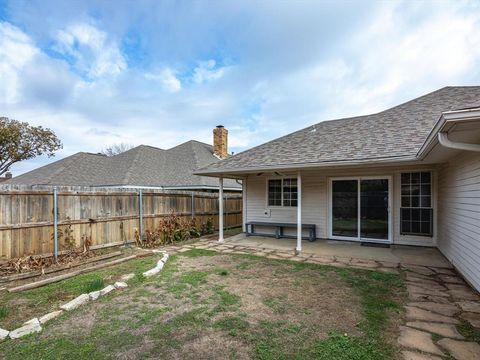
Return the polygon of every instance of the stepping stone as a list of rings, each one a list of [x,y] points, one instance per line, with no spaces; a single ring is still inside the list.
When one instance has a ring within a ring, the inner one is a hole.
[[[438,303],[446,304],[450,304],[450,302],[447,297],[434,296],[425,294],[413,293],[409,293],[408,295],[410,300],[415,301],[428,301]]]
[[[435,284],[439,284],[434,277],[425,277],[408,272],[407,272],[406,276],[406,280],[409,281],[416,283],[422,283]]]
[[[460,311],[457,307],[451,304],[440,304],[433,302],[412,302],[408,304],[408,306],[412,306],[420,308],[448,316],[452,316],[456,313]]]
[[[402,267],[414,273],[427,276],[434,275],[435,273],[434,271],[428,268],[423,266],[411,265],[402,265]]]
[[[383,261],[379,261],[380,265],[385,268],[397,268],[399,267],[399,263],[393,262]]]
[[[334,262],[334,260],[333,258],[323,257],[312,257],[308,260],[318,263],[323,264],[329,264],[333,262]]]
[[[463,340],[464,338],[457,330],[454,325],[438,323],[428,322],[415,321],[413,322],[407,322],[407,326],[437,334],[446,337]]]
[[[409,306],[405,306],[407,319],[411,320],[415,320],[433,322],[439,322],[453,324],[459,324],[458,320],[454,318],[438,314],[425,310],[415,307]]]
[[[59,310],[57,311],[51,312],[39,318],[40,325],[41,324],[43,324],[59,316],[63,313],[63,310]]]
[[[479,301],[480,297],[471,290],[468,288],[464,289],[452,290],[447,291],[455,300],[466,300]]]
[[[446,287],[438,283],[429,281],[415,282],[407,281],[406,284],[412,286],[420,287],[427,290],[430,290],[444,292],[448,289]]]
[[[446,283],[461,284],[465,284],[465,283],[461,278],[457,276],[445,275],[438,275],[437,277],[441,280]]]
[[[351,259],[350,264],[356,266],[364,267],[369,268],[374,268],[378,267],[378,264],[374,261],[365,260],[361,259]]]
[[[120,289],[127,288],[128,287],[127,283],[123,282],[116,282],[114,285],[114,286],[116,289]]]
[[[434,355],[427,355],[418,353],[411,351],[402,351],[403,359],[406,360],[441,360],[443,359],[439,357]]]
[[[478,343],[472,342],[459,341],[445,338],[439,341],[438,340],[438,344],[444,348],[457,360],[480,360],[480,346]]]
[[[451,276],[456,275],[456,274],[455,270],[447,268],[443,268],[429,267],[431,269],[437,273],[438,274],[453,275]]]
[[[463,311],[478,313],[480,313],[480,302],[470,301],[460,301],[456,303],[461,307]]]
[[[351,262],[352,258],[346,257],[335,257],[335,261],[341,263],[345,264],[349,264]]]
[[[477,328],[480,328],[480,315],[479,313],[475,313],[465,312],[460,315],[460,319],[461,318],[469,322],[470,322],[471,325]]]
[[[433,343],[431,336],[429,333],[407,327],[401,325],[400,330],[400,336],[398,340],[399,344],[405,347],[433,354],[440,355],[444,355],[440,348]]]
[[[399,274],[399,270],[395,268],[386,268],[382,267],[374,270],[385,273],[398,274]]]
[[[423,287],[412,285],[407,284],[407,289],[409,293],[413,293],[429,295],[440,297],[448,297],[449,295],[446,291],[431,289],[427,289]]]

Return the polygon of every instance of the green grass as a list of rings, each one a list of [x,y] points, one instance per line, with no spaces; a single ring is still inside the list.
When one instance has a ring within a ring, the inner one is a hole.
[[[7,317],[8,313],[8,310],[6,306],[4,305],[0,305],[0,320],[2,320]]]
[[[147,259],[151,262],[134,262],[126,269],[97,272],[78,280],[60,283],[50,288],[51,293],[61,289],[69,293],[77,289],[96,288],[108,276],[133,272],[137,274],[123,294],[131,293],[127,303],[117,302],[115,307],[104,306],[96,311],[93,329],[85,332],[55,333],[54,327],[48,336],[37,335],[17,341],[0,342],[0,353],[8,359],[46,359],[77,358],[100,359],[116,357],[119,351],[127,352],[140,346],[142,358],[168,358],[172,353],[182,357],[182,349],[206,335],[211,336],[218,334],[232,338],[233,343],[241,346],[231,348],[227,341],[222,357],[235,359],[240,354],[245,354],[254,359],[296,359],[375,360],[395,358],[395,349],[387,341],[389,324],[391,316],[401,316],[404,287],[402,276],[365,270],[335,268],[321,265],[269,259],[248,255],[231,255],[227,266],[222,258],[211,258],[212,263],[192,268],[192,259],[187,270],[181,270],[186,258],[209,257],[218,253],[206,250],[191,250],[181,254],[171,256],[160,276],[146,279],[140,275],[143,269],[148,268],[156,262],[156,258]],[[275,314],[276,318],[269,320],[260,317],[252,321],[247,314],[241,297],[226,288],[235,276],[242,276],[242,271],[247,270],[250,281],[256,281],[250,274],[259,264],[263,269],[267,266],[276,280],[277,276],[292,276],[290,291],[302,291],[302,286],[319,286],[326,282],[337,281],[349,287],[360,301],[362,320],[358,325],[360,335],[344,334],[341,328],[332,332],[325,338],[318,338],[318,330],[314,325],[281,317],[283,313],[298,309],[305,319],[311,309],[302,307],[290,302],[286,295],[274,295],[259,299]],[[458,329],[466,338],[478,341],[479,332],[463,323]],[[61,317],[57,322],[63,322],[71,316],[83,317],[91,310],[86,307]],[[45,301],[47,292],[40,291],[29,295],[36,300]],[[148,349],[141,346],[146,343],[152,344]],[[106,298],[102,301],[108,302],[112,298]],[[170,304],[172,297],[177,300]]]
[[[154,256],[145,258],[131,260],[113,267],[106,268],[95,272],[80,275],[38,288],[17,293],[4,293],[0,295],[0,301],[5,308],[4,317],[2,318],[0,309],[0,327],[11,328],[15,328],[31,318],[50,311],[58,305],[70,300],[83,293],[98,290],[104,287],[105,279],[109,279],[133,272],[139,274],[153,267],[158,259]],[[21,307],[17,307],[12,312],[8,304],[20,301],[26,304]],[[137,277],[129,281],[129,286],[139,284],[141,278]]]
[[[212,250],[200,249],[192,249],[182,253],[182,256],[191,257],[197,257],[210,256],[214,256],[220,254],[217,252]]]
[[[99,290],[103,289],[105,287],[105,283],[103,278],[97,277],[99,278],[96,278],[87,282],[84,287],[83,293],[88,293]]]
[[[462,323],[456,326],[460,334],[465,337],[466,340],[470,341],[474,341],[480,343],[480,329],[473,327],[469,322],[465,321],[462,322]]]

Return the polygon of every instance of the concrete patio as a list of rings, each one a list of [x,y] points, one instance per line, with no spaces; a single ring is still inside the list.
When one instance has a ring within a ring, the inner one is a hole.
[[[302,241],[302,253],[320,256],[331,256],[345,258],[352,258],[406,264],[447,268],[452,268],[450,262],[442,255],[438,249],[427,247],[418,247],[398,245],[393,245],[389,248],[362,246],[357,242],[340,241],[330,240],[317,240],[314,242]],[[225,243],[263,249],[286,251],[294,251],[296,244],[296,239],[278,239],[270,237],[256,236],[247,236],[243,233],[225,239]]]

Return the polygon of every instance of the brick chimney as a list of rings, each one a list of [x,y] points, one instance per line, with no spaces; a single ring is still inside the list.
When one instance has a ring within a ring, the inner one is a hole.
[[[225,159],[228,155],[228,130],[223,127],[225,126],[221,125],[219,125],[213,130],[214,140],[213,138],[214,155],[215,155],[221,159]]]

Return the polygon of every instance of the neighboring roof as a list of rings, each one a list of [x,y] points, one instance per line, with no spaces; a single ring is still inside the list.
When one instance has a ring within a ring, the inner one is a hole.
[[[115,156],[108,157],[104,155],[81,152],[11,179],[3,184],[86,186],[121,186],[144,187],[170,187],[211,188],[218,187],[218,180],[203,176],[193,175],[194,170],[220,160],[213,153],[213,146],[204,143],[192,140],[165,151],[151,146],[141,145]],[[241,189],[239,184],[232,180],[225,180],[224,187]]]
[[[445,111],[476,107],[480,106],[480,85],[469,87],[446,87],[376,114],[341,119],[322,122],[247,150],[222,161],[211,164],[199,170],[196,174],[209,174],[252,169],[262,169],[300,165],[311,165],[331,163],[382,161],[414,159],[436,122]]]

